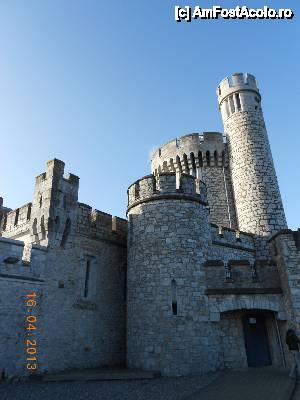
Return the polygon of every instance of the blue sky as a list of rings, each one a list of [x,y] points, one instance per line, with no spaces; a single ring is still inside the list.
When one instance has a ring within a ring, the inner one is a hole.
[[[80,176],[79,200],[103,211],[124,217],[126,208],[126,189],[133,181],[150,172],[149,152],[155,147],[177,136],[192,132],[222,130],[215,91],[223,77],[235,72],[250,72],[257,77],[263,99],[263,108],[287,218],[290,228],[300,227],[299,131],[300,81],[299,71],[300,11],[299,1],[270,1],[266,4],[275,8],[290,7],[296,14],[292,21],[216,20],[197,20],[189,24],[174,22],[174,5],[189,5],[234,7],[238,4],[261,8],[266,2],[253,0],[242,3],[231,1],[192,1],[150,0],[107,1],[99,0],[49,0],[5,1],[0,2],[0,121],[1,143],[0,193],[6,206],[14,208],[32,200],[35,176],[44,171],[46,161],[55,157],[66,161],[66,171]]]

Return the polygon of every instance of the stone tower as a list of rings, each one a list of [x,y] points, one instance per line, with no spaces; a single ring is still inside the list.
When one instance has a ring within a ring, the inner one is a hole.
[[[184,173],[192,175],[202,180],[206,184],[208,201],[210,210],[210,222],[220,225],[236,229],[237,227],[233,194],[231,182],[230,170],[228,165],[227,144],[224,142],[222,133],[218,132],[204,132],[188,134],[172,140],[161,146],[153,153],[151,161],[151,169],[153,174],[156,175],[161,172],[176,172],[178,182],[180,174]]]
[[[217,94],[225,132],[228,141],[229,157],[238,224],[240,230],[265,235],[272,234],[281,229],[287,228],[283,207],[273,162],[261,106],[261,97],[254,75],[237,73],[230,78],[224,78],[218,87]]]
[[[73,229],[74,218],[76,213],[78,196],[79,178],[72,174],[64,175],[64,162],[54,159],[47,162],[47,171],[38,176],[37,175],[32,206],[31,216],[33,221],[31,228],[31,242],[45,246],[60,247],[64,248],[66,242],[69,235]]]
[[[204,263],[207,257],[207,249],[211,241],[205,185],[191,175],[180,174],[180,187],[176,190],[176,173],[162,172],[156,176],[150,175],[130,185],[128,192],[128,215],[129,219],[128,238],[127,313],[127,360],[130,367],[161,371],[165,375],[178,375],[212,370],[222,361],[219,353],[208,354],[205,347],[209,337],[212,343],[218,340],[209,319],[209,311],[205,294],[205,274]]]

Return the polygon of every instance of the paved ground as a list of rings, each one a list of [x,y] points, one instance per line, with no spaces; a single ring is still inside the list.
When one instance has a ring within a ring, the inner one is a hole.
[[[269,400],[291,400],[290,396],[293,382],[289,378],[286,370],[270,368],[258,368],[241,371],[209,374],[201,377],[171,378],[161,378],[150,380],[127,381],[75,382],[48,382],[4,383],[0,384],[0,400],[80,400],[84,399],[103,400],[241,400]],[[299,385],[292,400],[300,400]]]
[[[253,368],[242,371],[231,371],[224,374],[217,378],[214,382],[198,392],[187,400],[246,400],[266,400],[270,399],[274,400],[300,400],[300,397],[296,397],[296,393],[292,399],[292,397],[295,381],[290,379],[286,370],[269,367],[265,368]]]
[[[176,378],[160,378],[147,380],[113,381],[103,381],[97,382],[93,381],[85,382],[45,382],[19,383],[15,384],[11,383],[4,383],[0,384],[0,400],[91,400],[181,400],[186,398],[215,380],[219,374],[211,374],[200,377]]]
[[[293,396],[291,400],[299,400],[300,398],[300,381],[298,380],[297,384],[296,389]]]

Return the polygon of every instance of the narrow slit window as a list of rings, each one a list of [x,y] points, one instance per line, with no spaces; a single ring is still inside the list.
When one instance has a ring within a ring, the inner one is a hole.
[[[236,93],[235,95],[237,107],[238,110],[241,110],[241,106],[240,97],[239,93]]]
[[[27,220],[30,220],[31,216],[32,203],[31,205],[31,202],[28,206],[27,211]]]
[[[236,112],[235,111],[234,103],[232,95],[229,99],[230,106],[231,112],[232,113]]]
[[[177,285],[175,280],[173,279],[171,283],[172,301],[172,313],[173,315],[177,315],[178,311],[177,302]]]
[[[42,216],[41,221],[41,226],[42,240],[46,239],[46,234],[45,223],[44,216]]]
[[[19,209],[17,209],[15,215],[14,227],[15,226],[17,226],[19,217]]]
[[[65,248],[65,246],[67,242],[71,227],[71,223],[70,218],[67,218],[64,229],[61,241],[60,247]]]
[[[227,116],[228,118],[230,114],[229,104],[228,103],[228,99],[226,99],[225,102],[225,108]]]
[[[84,297],[86,298],[88,297],[89,285],[90,269],[91,260],[87,260],[86,263],[85,279],[84,288]]]
[[[6,230],[7,222],[7,214],[5,214],[3,221],[3,225],[2,230],[5,231]]]

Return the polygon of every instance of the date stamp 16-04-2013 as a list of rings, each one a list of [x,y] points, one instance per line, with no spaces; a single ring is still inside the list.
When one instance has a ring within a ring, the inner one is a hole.
[[[25,361],[27,372],[36,372],[38,363],[37,346],[37,334],[38,322],[36,313],[37,307],[37,292],[31,292],[26,295],[26,303],[27,311],[25,325],[25,345],[26,361]]]

